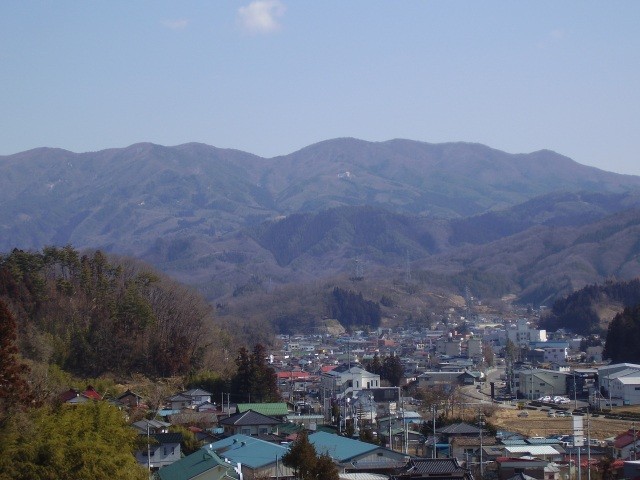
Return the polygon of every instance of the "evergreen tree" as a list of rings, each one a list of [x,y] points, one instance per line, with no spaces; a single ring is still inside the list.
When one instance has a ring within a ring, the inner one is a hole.
[[[277,385],[277,376],[274,369],[268,365],[266,361],[267,353],[266,348],[261,344],[256,344],[252,353],[251,360],[251,377],[250,382],[252,391],[257,396],[256,401],[267,402],[277,401],[279,397]]]
[[[231,380],[231,389],[238,399],[246,401],[269,402],[277,401],[279,397],[277,385],[277,376],[273,368],[268,365],[266,361],[266,350],[264,346],[260,344],[256,344],[252,353],[250,354],[246,347],[241,347],[236,358],[237,371]]]
[[[375,353],[373,359],[368,368],[368,371],[375,374],[380,375],[382,374],[382,365],[378,353]]]
[[[404,373],[402,365],[399,356],[393,355],[384,358],[382,366],[381,378],[389,381],[392,386],[399,386]]]
[[[611,322],[608,329],[605,346],[603,353],[603,358],[609,358],[614,363],[620,363],[625,362],[636,363],[640,362],[640,352],[637,347],[640,343],[640,304],[632,308],[625,308],[623,312],[617,315]]]
[[[244,401],[248,401],[251,393],[251,377],[252,369],[249,351],[243,346],[238,351],[238,355],[235,360],[237,371],[231,381],[231,389],[238,399]]]
[[[281,458],[284,465],[294,470],[294,475],[298,478],[303,480],[314,479],[314,471],[317,461],[316,452],[314,446],[309,442],[307,434],[305,431],[299,433],[297,438],[291,445],[288,452]]]
[[[311,478],[315,480],[340,480],[339,471],[336,465],[328,454],[324,453],[319,456],[312,470]]]

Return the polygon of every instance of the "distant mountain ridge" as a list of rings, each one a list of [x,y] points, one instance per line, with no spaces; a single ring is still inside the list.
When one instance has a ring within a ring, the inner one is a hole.
[[[77,154],[59,149],[38,149],[0,158],[0,252],[15,248],[38,249],[43,246],[72,244],[77,248],[95,248],[145,258],[181,280],[202,286],[213,299],[253,278],[267,278],[279,284],[347,272],[358,258],[373,272],[378,268],[403,267],[410,262],[420,269],[457,272],[467,267],[492,269],[482,258],[506,257],[497,250],[551,230],[567,229],[576,232],[613,215],[639,207],[640,177],[621,175],[583,166],[548,149],[528,154],[510,154],[478,144],[462,143],[432,144],[407,140],[373,142],[344,138],[317,143],[288,155],[268,159],[240,151],[193,143],[170,147],[143,143],[124,148]],[[529,289],[524,265],[510,280],[522,293]],[[610,271],[608,267],[592,267],[594,277]],[[540,263],[547,247],[538,249]],[[635,269],[618,267],[621,274]]]

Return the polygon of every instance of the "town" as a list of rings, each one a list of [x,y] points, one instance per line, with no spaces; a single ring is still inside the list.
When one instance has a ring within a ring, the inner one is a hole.
[[[151,411],[146,399],[130,389],[109,401],[139,420],[131,423],[143,441],[135,459],[158,479],[221,478],[297,478],[298,472],[283,460],[292,446],[302,438],[313,446],[317,454],[329,456],[341,479],[480,478],[504,480],[530,478],[549,480],[605,478],[635,478],[640,465],[635,456],[640,439],[634,423],[640,416],[633,408],[640,403],[640,364],[603,364],[601,342],[562,332],[549,333],[536,327],[538,313],[509,320],[479,317],[459,323],[459,331],[438,323],[430,331],[399,328],[347,333],[282,336],[263,361],[275,372],[281,401],[264,403],[248,395],[242,398],[234,392],[222,392],[218,398],[201,387],[172,393],[157,411]],[[181,451],[182,435],[169,429],[178,424],[192,432],[202,448],[190,454]],[[64,402],[77,404],[103,398],[90,387],[84,392],[71,390],[62,394]],[[607,437],[595,437],[595,422],[609,417],[614,429]],[[537,434],[527,434],[526,424],[544,425]],[[512,430],[500,426],[497,417],[511,418]]]

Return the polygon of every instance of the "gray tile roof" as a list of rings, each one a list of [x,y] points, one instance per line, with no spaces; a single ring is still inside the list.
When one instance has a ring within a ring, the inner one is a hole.
[[[280,420],[261,414],[252,410],[241,413],[237,413],[229,417],[223,419],[219,421],[219,425],[245,426],[260,425],[277,425],[281,423]]]

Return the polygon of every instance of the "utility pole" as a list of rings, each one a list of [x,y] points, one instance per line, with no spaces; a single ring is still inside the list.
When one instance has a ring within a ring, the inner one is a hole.
[[[480,412],[479,416],[480,436],[480,480],[483,480],[483,424],[484,426],[483,416],[481,412]]]
[[[432,407],[433,410],[432,423],[433,434],[432,457],[434,460],[436,457],[436,406],[435,403]]]

